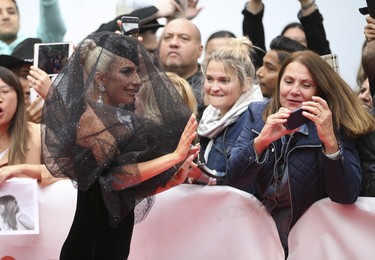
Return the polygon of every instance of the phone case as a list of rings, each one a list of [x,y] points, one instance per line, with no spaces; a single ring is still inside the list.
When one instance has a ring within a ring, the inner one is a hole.
[[[138,36],[139,32],[139,18],[137,17],[124,16],[121,18],[122,24],[122,31],[124,35],[133,36]]]
[[[302,125],[310,121],[311,120],[302,115],[303,110],[300,108],[291,113],[289,119],[288,117],[288,121],[283,125],[289,130],[295,129]]]

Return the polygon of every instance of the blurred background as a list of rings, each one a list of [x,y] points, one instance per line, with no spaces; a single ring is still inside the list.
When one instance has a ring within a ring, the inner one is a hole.
[[[360,60],[361,51],[364,38],[363,29],[366,23],[364,16],[359,13],[358,8],[366,6],[366,0],[315,0],[324,18],[324,24],[332,52],[338,55],[341,75],[352,88],[356,88],[356,75]],[[116,10],[122,9],[124,13],[134,7],[140,1],[112,0],[59,0],[61,9],[67,28],[65,40],[77,43],[88,34],[95,30],[103,23],[115,18],[117,14]],[[211,0],[199,0],[198,5],[204,9],[192,21],[201,29],[203,45],[210,34],[218,30],[230,30],[238,36],[242,36],[242,23],[243,17],[241,13],[247,1],[243,0],[217,1]],[[263,0],[265,5],[264,22],[266,37],[266,45],[281,32],[282,28],[287,24],[294,21],[298,21],[297,16],[300,5],[297,0]],[[21,32],[31,36],[36,36],[36,28],[39,18],[39,3],[30,4],[30,0],[17,0],[20,11],[21,21]],[[164,23],[163,18],[159,22]],[[160,28],[158,33],[163,32]]]

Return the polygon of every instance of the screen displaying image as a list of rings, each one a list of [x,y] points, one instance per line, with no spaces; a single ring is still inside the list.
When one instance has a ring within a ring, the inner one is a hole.
[[[43,70],[51,76],[58,74],[63,67],[66,63],[72,52],[72,43],[54,43],[52,44],[36,44],[34,54],[34,65]]]

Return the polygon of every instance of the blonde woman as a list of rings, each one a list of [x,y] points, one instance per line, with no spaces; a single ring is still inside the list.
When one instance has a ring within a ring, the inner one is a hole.
[[[204,95],[209,104],[203,113],[198,128],[199,141],[201,145],[201,163],[205,161],[205,166],[193,167],[190,176],[199,182],[213,184],[221,184],[225,183],[225,178],[227,161],[231,153],[231,149],[234,145],[242,129],[242,127],[247,117],[246,112],[248,106],[251,102],[262,100],[263,97],[259,86],[253,84],[255,75],[255,69],[250,56],[252,47],[252,43],[245,37],[231,39],[227,45],[212,52],[204,61],[202,68],[205,75],[204,90]],[[207,169],[211,170],[210,173],[221,178],[209,178],[204,173],[208,174]]]

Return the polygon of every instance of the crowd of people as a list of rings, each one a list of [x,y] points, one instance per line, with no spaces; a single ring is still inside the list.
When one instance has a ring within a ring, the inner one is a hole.
[[[375,19],[367,15],[361,66],[358,71],[359,92],[355,92],[321,56],[332,54],[323,23],[323,17],[314,0],[300,0],[299,23],[290,23],[266,46],[262,19],[266,7],[261,0],[248,0],[243,11],[243,35],[237,36],[229,31],[217,30],[203,45],[201,32],[193,21],[200,11],[198,1],[188,0],[185,7],[180,0],[160,0],[125,15],[140,17],[140,38],[121,35],[119,20],[123,14],[101,25],[89,35],[84,35],[56,77],[50,78],[47,71],[33,65],[34,43],[62,42],[66,30],[57,0],[40,0],[42,14],[37,39],[18,34],[20,14],[15,0],[0,0],[0,58],[0,184],[14,177],[36,178],[40,185],[49,185],[62,179],[71,179],[78,192],[75,218],[61,252],[60,259],[128,259],[134,223],[147,215],[155,195],[181,184],[200,185],[228,185],[252,194],[263,204],[275,222],[287,258],[288,252],[288,235],[291,228],[312,204],[326,197],[339,204],[354,204],[359,196],[375,197],[375,120],[374,115],[375,69]],[[285,124],[299,108],[307,122],[290,129]],[[37,91],[38,98],[30,100],[30,91]],[[166,24],[160,24],[158,18],[166,18]],[[133,212],[141,204],[141,214]],[[159,38],[155,33],[162,30]]]

